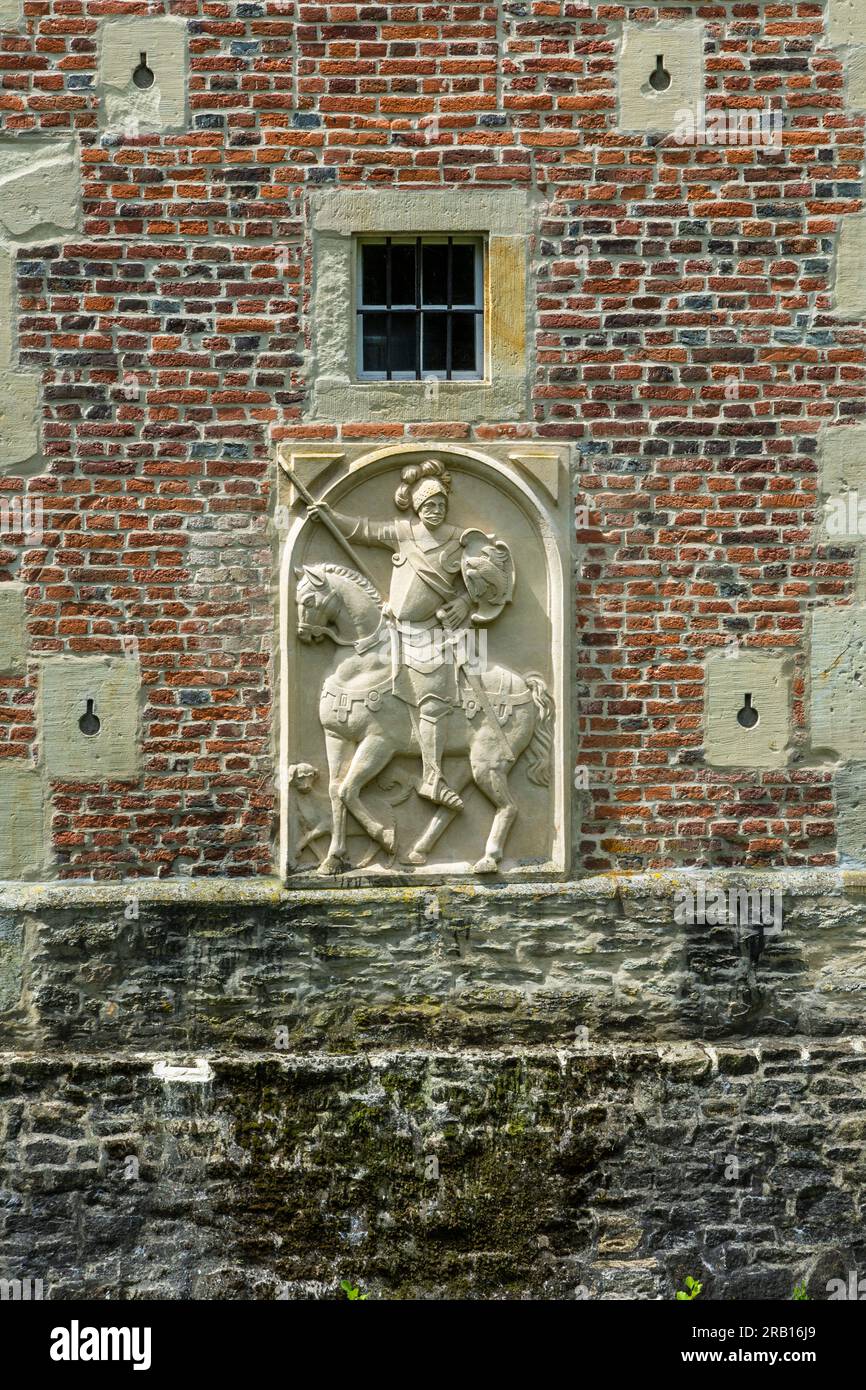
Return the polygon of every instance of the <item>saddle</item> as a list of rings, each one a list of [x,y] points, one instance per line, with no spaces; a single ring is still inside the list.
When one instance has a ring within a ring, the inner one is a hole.
[[[347,723],[356,704],[364,704],[369,711],[379,710],[384,695],[391,692],[393,678],[390,673],[378,680],[371,678],[370,683],[362,688],[349,690],[339,685],[333,676],[327,677],[322,688],[322,695],[327,696],[332,703],[332,711],[340,722]],[[514,707],[528,703],[533,697],[529,689],[517,693],[515,686],[519,678],[516,673],[502,669],[497,690],[484,687],[499,724],[504,725],[510,721]],[[463,677],[457,681],[462,710],[470,723],[482,708],[467,681]]]

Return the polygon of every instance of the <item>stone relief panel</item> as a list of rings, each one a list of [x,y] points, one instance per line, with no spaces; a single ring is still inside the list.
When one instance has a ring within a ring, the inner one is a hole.
[[[567,472],[567,450],[522,465],[519,454],[495,458],[466,447],[410,446],[359,456],[279,451],[281,482],[278,516],[285,523],[281,573],[281,746],[282,862],[286,875],[335,885],[351,874],[398,879],[469,875],[545,876],[565,872],[569,839],[566,751],[570,725],[564,579],[568,550],[564,495],[555,475]]]

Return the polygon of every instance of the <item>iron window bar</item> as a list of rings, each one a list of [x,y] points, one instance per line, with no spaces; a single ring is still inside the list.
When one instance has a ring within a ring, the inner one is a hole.
[[[385,364],[384,379],[393,380],[395,370],[406,376],[408,371],[399,365],[395,366],[393,358],[393,320],[395,316],[415,319],[415,380],[424,380],[422,360],[422,315],[445,314],[445,361],[444,380],[453,380],[453,314],[483,316],[484,305],[453,304],[453,259],[454,237],[449,235],[446,240],[446,304],[427,304],[423,302],[422,277],[422,252],[424,237],[415,237],[414,305],[395,308],[393,304],[393,238],[387,235],[384,239],[385,247],[385,305],[369,305],[362,302],[356,310],[363,336],[364,318],[368,315],[382,314],[384,308],[385,324]],[[480,248],[473,242],[475,259],[479,256]],[[431,369],[426,375],[437,376],[441,374]]]

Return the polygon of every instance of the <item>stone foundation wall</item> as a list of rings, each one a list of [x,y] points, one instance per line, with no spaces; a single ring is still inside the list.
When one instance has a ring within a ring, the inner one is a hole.
[[[808,1046],[798,1042],[716,1048],[694,1045],[395,1052],[214,1058],[209,1082],[167,1081],[153,1075],[159,1054],[118,1057],[54,1054],[0,1057],[4,1183],[0,1251],[7,1277],[41,1277],[49,1298],[255,1298],[335,1296],[342,1277],[359,1283],[375,1297],[670,1298],[688,1274],[702,1278],[708,1297],[786,1299],[806,1279],[813,1297],[826,1297],[826,1280],[863,1267],[866,1245],[861,1222],[866,1057],[862,1038]]]
[[[0,1266],[8,1278],[43,1278],[47,1297],[228,1298],[333,1297],[346,1277],[380,1298],[670,1298],[688,1273],[703,1279],[708,1297],[785,1299],[805,1279],[814,1298],[866,1258],[861,1226],[866,1084],[866,905],[858,875],[785,875],[784,929],[757,948],[732,928],[681,927],[674,921],[674,891],[696,878],[597,879],[576,887],[287,894],[274,884],[144,886],[138,899],[111,888],[10,889],[0,898]]]

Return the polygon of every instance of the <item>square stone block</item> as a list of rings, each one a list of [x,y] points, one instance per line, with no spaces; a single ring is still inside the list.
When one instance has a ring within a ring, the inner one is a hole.
[[[697,120],[697,108],[704,95],[704,26],[701,22],[675,21],[652,24],[628,23],[624,25],[619,67],[619,125],[623,130],[675,131],[680,113],[690,111]]]
[[[843,860],[858,866],[863,866],[866,859],[866,763],[851,763],[835,769],[834,784],[837,813],[837,843],[839,853]]]
[[[827,24],[829,41],[832,46],[866,44],[866,5],[863,0],[828,0],[827,17]]]
[[[835,313],[847,317],[859,318],[866,314],[866,276],[863,271],[866,254],[866,214],[855,214],[842,219],[837,241],[833,308]]]
[[[18,26],[23,16],[23,0],[0,0],[0,29],[10,29]]]
[[[866,47],[853,48],[846,56],[845,63],[846,90],[845,101],[847,108],[857,111],[866,110]],[[866,15],[866,6],[864,6],[864,15]]]
[[[4,136],[0,140],[0,239],[25,244],[37,241],[60,240],[66,232],[74,230],[80,225],[81,201],[80,163],[78,141],[73,137],[41,138]]]
[[[821,540],[848,544],[866,538],[866,425],[854,424],[824,429],[819,436],[820,486],[822,495]]]
[[[811,740],[813,751],[846,761],[866,760],[866,693],[863,682],[866,671],[866,609],[860,606],[838,606],[822,609],[814,614],[812,624],[811,664]]]
[[[0,371],[10,368],[13,364],[13,351],[15,336],[16,300],[15,259],[9,248],[0,248]]]
[[[788,760],[790,736],[790,682],[789,663],[783,657],[764,657],[742,654],[734,657],[713,656],[706,663],[705,760],[710,766],[767,769],[783,768]]]
[[[41,377],[38,373],[8,371],[0,371],[0,474],[15,474],[37,457],[39,451],[40,421],[40,397]]]
[[[184,20],[165,17],[151,19],[131,17],[104,21],[100,33],[99,78],[102,92],[104,124],[109,128],[147,131],[178,131],[186,127],[187,26]]]
[[[7,674],[22,671],[25,667],[27,647],[25,620],[25,585],[17,583],[0,583],[0,673]]]
[[[42,664],[41,707],[43,753],[47,777],[59,781],[91,781],[134,780],[139,776],[140,670],[137,661],[123,658],[90,658],[58,657],[45,659]]]
[[[24,763],[0,759],[0,879],[9,880],[38,876],[43,868],[46,856],[42,782],[39,773]]]

